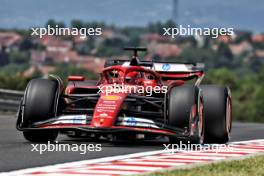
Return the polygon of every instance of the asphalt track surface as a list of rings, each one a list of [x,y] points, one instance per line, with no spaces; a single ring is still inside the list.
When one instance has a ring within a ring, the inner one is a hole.
[[[160,150],[164,149],[163,144],[166,143],[166,140],[151,141],[146,141],[114,143],[107,141],[93,141],[85,139],[72,139],[62,135],[57,139],[60,143],[79,144],[96,144],[100,143],[102,146],[102,151],[98,152],[88,152],[82,155],[80,152],[64,152],[60,151],[56,152],[44,152],[42,155],[38,152],[32,152],[32,147],[30,143],[25,141],[22,135],[22,133],[16,130],[15,127],[16,117],[9,115],[0,115],[0,172],[15,170],[21,169],[55,164],[68,162],[75,161],[93,159],[112,156],[135,153],[140,152],[149,151]],[[244,123],[234,122],[232,132],[231,141],[238,141],[256,139],[263,139],[264,135],[264,124],[250,123]]]

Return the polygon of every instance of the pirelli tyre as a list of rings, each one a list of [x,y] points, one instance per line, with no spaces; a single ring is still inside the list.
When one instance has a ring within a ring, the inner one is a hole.
[[[46,79],[32,79],[29,83],[26,89],[25,95],[23,101],[24,106],[22,119],[23,125],[30,128],[34,122],[42,121],[54,117],[56,113],[58,100],[60,92],[58,82],[54,80]],[[54,141],[58,135],[58,131],[46,130],[42,130],[38,129],[36,130],[28,130],[23,132],[25,139],[32,142],[37,142]]]
[[[174,87],[169,91],[168,98],[168,123],[170,126],[188,130],[190,133],[189,140],[191,141],[189,142],[201,144],[204,142],[204,126],[203,103],[203,99],[201,91],[199,87],[191,85],[183,85],[185,86]],[[169,137],[171,143],[179,142],[180,139],[178,139],[174,137]]]
[[[229,88],[225,86],[211,85],[202,85],[201,88],[203,93],[204,101],[205,124],[205,142],[208,143],[224,143],[228,142],[229,139],[232,126],[232,108],[231,93]]]

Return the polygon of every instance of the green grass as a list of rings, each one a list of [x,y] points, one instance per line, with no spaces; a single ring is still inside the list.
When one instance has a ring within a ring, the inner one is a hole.
[[[260,155],[262,156],[256,156],[241,160],[224,161],[219,163],[214,163],[202,166],[189,169],[181,169],[169,171],[161,172],[157,172],[149,174],[149,176],[264,176],[264,155]]]

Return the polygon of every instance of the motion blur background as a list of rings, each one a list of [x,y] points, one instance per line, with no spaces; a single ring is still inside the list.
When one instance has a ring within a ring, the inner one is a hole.
[[[148,52],[140,56],[144,59],[151,60],[197,62],[205,62],[207,74],[205,78],[205,83],[227,84],[231,87],[233,95],[233,108],[235,120],[264,122],[264,25],[263,21],[264,9],[264,1],[252,0],[231,0],[227,1],[215,0],[185,0],[137,0],[133,1],[127,0],[112,0],[104,1],[80,0],[73,1],[69,0],[60,1],[48,0],[1,0],[0,11],[0,88],[16,90],[23,90],[30,79],[46,75],[51,73],[60,75],[65,80],[68,74],[83,74],[89,79],[97,79],[97,74],[103,67],[105,60],[111,58],[128,59],[128,54],[121,49],[125,46],[144,46],[148,48]],[[82,39],[78,36],[45,36],[41,39],[36,36],[32,37],[30,27],[44,27],[48,25],[64,27],[80,27],[102,27],[102,35]],[[163,27],[175,27],[178,25],[207,28],[219,27],[234,28],[235,36],[220,36],[214,39],[209,36],[179,36],[173,39],[163,36]]]

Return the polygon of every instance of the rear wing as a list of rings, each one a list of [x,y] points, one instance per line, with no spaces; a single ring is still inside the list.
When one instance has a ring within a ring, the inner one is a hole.
[[[185,63],[167,62],[160,62],[144,61],[140,61],[139,66],[147,67],[148,68],[158,72],[186,72],[203,71],[204,69],[204,64],[202,63]],[[130,61],[126,60],[115,60],[116,65],[129,66],[130,66]]]
[[[185,77],[199,76],[203,74],[204,73],[204,69],[205,67],[203,63],[186,63],[166,62],[158,62],[144,61],[140,61],[139,66],[142,66],[157,72],[158,73],[159,73],[162,78],[165,79],[172,80],[170,79],[176,78],[174,79]],[[120,65],[125,66],[129,66],[130,62],[129,61],[125,61]]]
[[[153,65],[152,69],[157,72],[161,76],[162,80],[166,81],[171,80],[186,80],[197,79],[195,83],[195,85],[199,85],[201,82],[204,76],[204,64],[200,63],[171,63],[165,62],[167,63],[158,62],[157,63],[153,63]]]
[[[203,63],[186,63],[166,62],[162,62],[144,61],[140,61],[137,66],[142,66],[146,68],[150,69],[156,72],[161,76],[162,80],[190,80],[196,78],[197,78],[197,84],[199,84],[204,76],[204,69],[205,67]],[[130,66],[130,60],[113,60],[114,64],[115,65]]]
[[[167,73],[171,72],[173,73],[192,72],[196,72],[203,71],[204,69],[204,64],[200,63],[182,63],[164,62],[154,62],[152,68],[153,70],[158,72]]]

